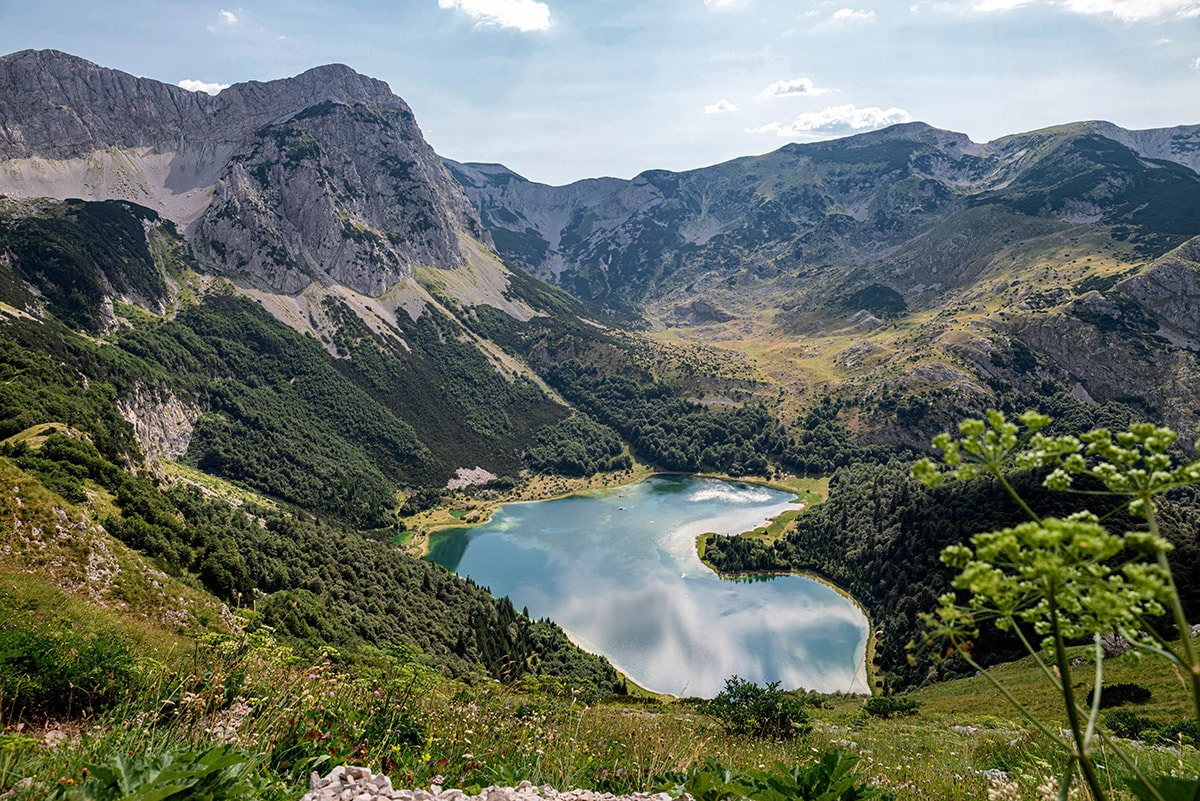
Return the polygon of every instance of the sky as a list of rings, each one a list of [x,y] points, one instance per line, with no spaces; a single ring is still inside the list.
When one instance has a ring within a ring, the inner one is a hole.
[[[501,163],[532,180],[558,185],[599,175],[629,178],[646,169],[686,170],[775,149],[790,142],[818,141],[913,120],[968,134],[975,142],[1077,120],[1104,119],[1130,129],[1200,124],[1200,0],[553,0],[219,0],[213,3],[176,0],[0,0],[0,54],[36,47],[62,50],[106,66],[199,91],[216,91],[224,84],[289,77],[317,65],[339,62],[385,82],[410,104],[427,139],[440,154],[457,160]]]

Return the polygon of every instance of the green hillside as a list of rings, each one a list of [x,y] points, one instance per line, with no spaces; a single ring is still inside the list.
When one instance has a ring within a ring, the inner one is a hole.
[[[171,126],[215,125],[206,182],[176,198],[175,187],[147,182],[145,203],[0,197],[0,799],[299,798],[312,772],[356,763],[390,775],[396,786],[552,783],[620,794],[660,788],[700,800],[1073,798],[1061,776],[1090,782],[1094,798],[1200,799],[1200,652],[1187,621],[1200,617],[1200,480],[1189,438],[1137,425],[1113,441],[1095,433],[1081,443],[1068,437],[1098,426],[1121,432],[1144,418],[1190,433],[1200,421],[1200,175],[1079,124],[998,139],[985,145],[917,123],[683,172],[655,171],[566,187],[534,185],[499,165],[443,164],[420,136],[412,111],[383,84],[345,68],[154,105],[150,114]],[[594,488],[661,470],[828,489],[828,497],[745,536],[700,539],[703,558],[726,575],[810,573],[853,595],[872,621],[873,697],[821,696],[732,678],[717,699],[655,697],[581,649],[552,620],[534,620],[507,600],[416,557],[442,523],[475,523],[501,503]],[[1033,407],[1056,417],[1058,427],[1016,441],[997,416],[961,429],[965,441],[942,438],[949,468],[973,483],[913,479],[913,465],[941,431],[994,407],[1013,417]],[[120,104],[94,109],[84,81],[64,81],[32,114],[73,110],[76,119],[128,127]],[[114,95],[147,96],[153,85],[61,54],[43,55],[64,76],[100,71]],[[113,145],[105,156],[144,169],[147,152]],[[153,156],[178,156],[176,140],[152,141]],[[264,120],[246,116],[237,99],[252,96]],[[1175,772],[1160,792],[1136,784]]]

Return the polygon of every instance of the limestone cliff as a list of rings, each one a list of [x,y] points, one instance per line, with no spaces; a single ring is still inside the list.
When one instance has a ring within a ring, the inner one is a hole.
[[[162,385],[148,386],[140,382],[134,384],[128,393],[116,399],[116,405],[122,417],[132,425],[135,437],[144,454],[167,459],[178,459],[187,451],[200,410],[195,403],[182,401],[167,387]]]
[[[1134,299],[1158,319],[1162,327],[1161,333],[1172,341],[1200,352],[1200,237],[1189,241],[1116,286],[1121,292]]]
[[[460,266],[459,233],[490,241],[464,195],[425,141],[409,107],[383,83],[338,64],[315,68],[291,79],[236,84],[213,97],[101,67],[74,56],[50,50],[20,52],[0,58],[0,193],[12,196],[129,200],[154,209],[180,225],[195,242],[198,255],[212,267],[267,289],[293,293],[313,282],[345,285],[364,294],[379,295],[421,265],[449,268]]]

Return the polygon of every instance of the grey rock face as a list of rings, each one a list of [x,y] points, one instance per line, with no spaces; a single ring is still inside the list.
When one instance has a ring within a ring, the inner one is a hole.
[[[1160,129],[1128,130],[1107,122],[1095,122],[1090,125],[1099,134],[1129,147],[1145,157],[1172,161],[1183,165],[1200,173],[1200,125],[1187,125]]]
[[[234,155],[214,188],[213,201],[197,225],[195,240],[202,254],[228,272],[253,276],[277,291],[298,292],[312,280],[332,281],[373,297],[381,294],[421,264],[452,268],[462,264],[456,233],[462,229],[483,236],[473,212],[423,139],[408,108],[396,103],[375,106],[328,101],[303,111],[284,122],[260,128]]]
[[[235,143],[264,124],[276,121],[324,101],[406,105],[383,82],[360,75],[342,64],[314,68],[291,79],[235,84],[215,97],[107,68],[55,50],[27,50],[0,57],[0,159],[33,157],[72,158],[105,148],[172,147],[181,142]]]
[[[1152,387],[1152,396],[1165,423],[1177,430],[1189,430],[1195,427],[1194,409],[1200,408],[1200,361],[1195,353],[1155,339],[1144,327],[1152,318],[1145,309],[1130,306],[1096,292],[1089,292],[1057,311],[1029,316],[1012,326],[1012,332],[1037,354],[1063,373],[1068,382],[1077,382],[1089,397],[1100,403],[1116,399],[1147,396]]]
[[[457,242],[460,232],[490,242],[473,209],[423,137],[409,107],[384,84],[338,64],[315,68],[291,79],[234,84],[214,97],[102,67],[56,51],[22,51],[0,59],[0,193],[128,199],[155,208],[184,227],[200,256],[218,269],[274,291],[298,292],[312,281],[344,285],[366,294],[379,295],[421,265],[452,268],[463,263]]]
[[[1144,270],[1117,285],[1120,292],[1134,299],[1158,319],[1167,330],[1163,333],[1181,335],[1187,345],[1200,350],[1200,237],[1189,241],[1174,251],[1157,260]]]
[[[128,394],[117,399],[116,405],[122,417],[133,426],[135,437],[144,454],[167,459],[179,459],[187,450],[201,409],[193,403],[185,403],[164,386],[147,386],[139,383],[134,385]]]

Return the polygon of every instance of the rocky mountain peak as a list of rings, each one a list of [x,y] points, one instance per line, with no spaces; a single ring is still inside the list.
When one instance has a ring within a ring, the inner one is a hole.
[[[463,263],[458,244],[459,232],[486,242],[491,239],[461,191],[424,138],[409,106],[382,81],[365,76],[340,63],[316,67],[292,78],[238,83],[212,96],[95,65],[84,59],[51,50],[31,50],[0,57],[0,195],[129,200],[153,208],[185,229],[198,255],[219,270],[274,291],[298,292],[311,282],[339,283],[366,294],[379,295],[421,265],[451,268]]]
[[[313,68],[293,77],[264,82],[250,81],[232,85],[211,99],[215,116],[225,117],[252,129],[297,113],[307,108],[327,102],[348,105],[362,105],[373,108],[396,108],[411,116],[411,110],[405,102],[394,94],[385,82],[361,74],[342,64],[331,64]],[[238,134],[246,134],[249,130],[239,130]]]
[[[322,102],[397,108],[411,115],[411,109],[382,81],[365,76],[340,63],[316,67],[292,78],[238,83],[213,96],[96,65],[84,59],[54,50],[28,50],[0,57],[0,145],[0,159],[33,157],[71,158],[105,147],[159,146],[178,141],[235,143],[265,124],[275,122]]]
[[[402,103],[373,106],[323,101],[273,125],[260,127],[233,156],[213,190],[213,200],[195,229],[196,250],[225,271],[256,279],[272,289],[294,294],[314,280],[337,283],[367,295],[378,296],[421,265],[455,267],[463,263],[457,240],[460,230],[486,242],[487,235],[461,191],[421,135],[407,106]]]
[[[76,157],[104,147],[135,147],[179,139],[193,132],[202,134],[213,126],[207,110],[211,97],[97,65],[84,59],[54,50],[26,50],[0,58],[0,159],[35,157],[62,158]]]

